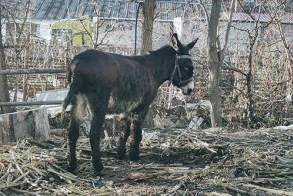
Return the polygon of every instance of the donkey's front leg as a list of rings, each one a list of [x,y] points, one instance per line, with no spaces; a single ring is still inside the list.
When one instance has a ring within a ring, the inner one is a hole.
[[[124,159],[125,157],[126,147],[126,143],[128,138],[130,134],[130,121],[126,118],[125,118],[121,120],[121,125],[122,123],[121,129],[122,129],[119,140],[119,145],[117,151],[118,159]]]
[[[148,111],[143,111],[145,112],[142,112],[138,115],[134,115],[133,121],[132,122],[130,126],[130,149],[129,154],[130,158],[132,161],[136,161],[139,160],[139,146],[142,139],[142,123],[144,119],[147,112]]]

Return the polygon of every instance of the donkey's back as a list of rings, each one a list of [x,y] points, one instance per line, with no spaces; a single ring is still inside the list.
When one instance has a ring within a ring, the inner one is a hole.
[[[107,104],[107,113],[119,113],[131,111],[142,102],[149,104],[156,95],[157,87],[153,77],[151,68],[148,65],[152,64],[143,57],[125,56],[116,54],[103,52],[95,50],[88,50],[81,53],[74,58],[68,69],[68,82],[72,81],[69,93],[64,104],[65,109],[69,103],[74,99],[74,96],[79,95],[85,99],[93,99],[100,104]]]

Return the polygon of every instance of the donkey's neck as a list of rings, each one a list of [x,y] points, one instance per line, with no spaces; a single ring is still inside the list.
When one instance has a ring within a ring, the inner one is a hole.
[[[155,51],[150,52],[150,54],[146,56],[149,58],[151,62],[150,65],[152,66],[151,68],[156,81],[158,87],[164,83],[165,81],[169,80],[172,74],[175,64],[176,52],[171,46],[167,45]]]

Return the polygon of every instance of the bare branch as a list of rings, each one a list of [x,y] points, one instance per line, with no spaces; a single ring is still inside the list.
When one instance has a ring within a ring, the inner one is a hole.
[[[230,7],[230,13],[228,22],[227,27],[226,33],[225,36],[225,43],[222,50],[222,57],[223,58],[226,52],[229,39],[230,29],[231,27],[233,14],[235,10],[236,0],[232,0]],[[220,59],[222,60],[224,59],[222,59]]]
[[[235,67],[232,67],[227,65],[223,65],[222,68],[222,69],[227,70],[229,70],[240,73],[246,77],[248,77],[248,75],[246,73],[239,69]]]
[[[204,11],[204,12],[206,19],[207,23],[209,21],[209,17],[208,12],[203,2],[201,1],[203,0],[199,0],[200,4],[200,5]]]

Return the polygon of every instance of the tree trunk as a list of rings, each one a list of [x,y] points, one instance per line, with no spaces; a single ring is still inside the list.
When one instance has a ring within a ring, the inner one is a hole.
[[[5,75],[0,75],[0,102],[9,102],[9,93],[7,80],[7,76]],[[1,27],[0,29],[0,70],[4,70],[6,69],[5,60],[4,50],[3,43],[2,33],[2,29]],[[10,107],[2,107],[1,106],[0,111],[1,114],[6,113],[13,112],[14,110],[14,108]],[[0,9],[0,26],[2,27],[2,17],[1,6]]]
[[[247,95],[248,103],[247,112],[246,110],[247,115],[245,115],[249,118],[251,125],[254,125],[256,123],[254,106],[253,89],[253,63],[254,49],[258,35],[258,30],[256,30],[254,35],[253,36],[250,34],[250,38],[249,57],[248,61],[249,65],[249,68],[246,79],[247,89]]]
[[[142,37],[141,54],[145,54],[149,51],[152,50],[152,38],[153,26],[154,14],[156,2],[156,0],[145,0],[143,4],[142,5],[142,11],[144,19],[143,21],[142,32]],[[144,122],[144,126],[147,127],[154,127],[154,125],[153,120],[149,120],[152,119],[153,119],[155,114],[153,114],[152,109],[150,109],[146,116],[146,120]]]
[[[221,127],[222,125],[221,113],[220,108],[221,101],[220,94],[220,90],[219,83],[221,75],[220,69],[221,63],[218,53],[217,44],[217,30],[220,16],[220,12],[222,0],[213,0],[212,3],[212,8],[208,26],[208,37],[207,41],[208,49],[208,56],[207,61],[208,59],[209,75],[209,89],[211,106],[210,110],[210,114],[212,127]]]
[[[0,115],[1,120],[0,123],[0,145],[8,144],[16,142],[21,138],[32,138],[41,142],[47,141],[49,139],[50,127],[48,117],[47,108],[41,108],[39,109],[29,110],[16,112],[12,113],[8,113]]]
[[[145,0],[144,4],[143,2],[142,10],[144,18],[143,22],[142,31],[142,39],[141,54],[145,54],[146,53],[150,50],[152,50],[152,36],[153,26],[154,14],[156,2],[156,0]]]

